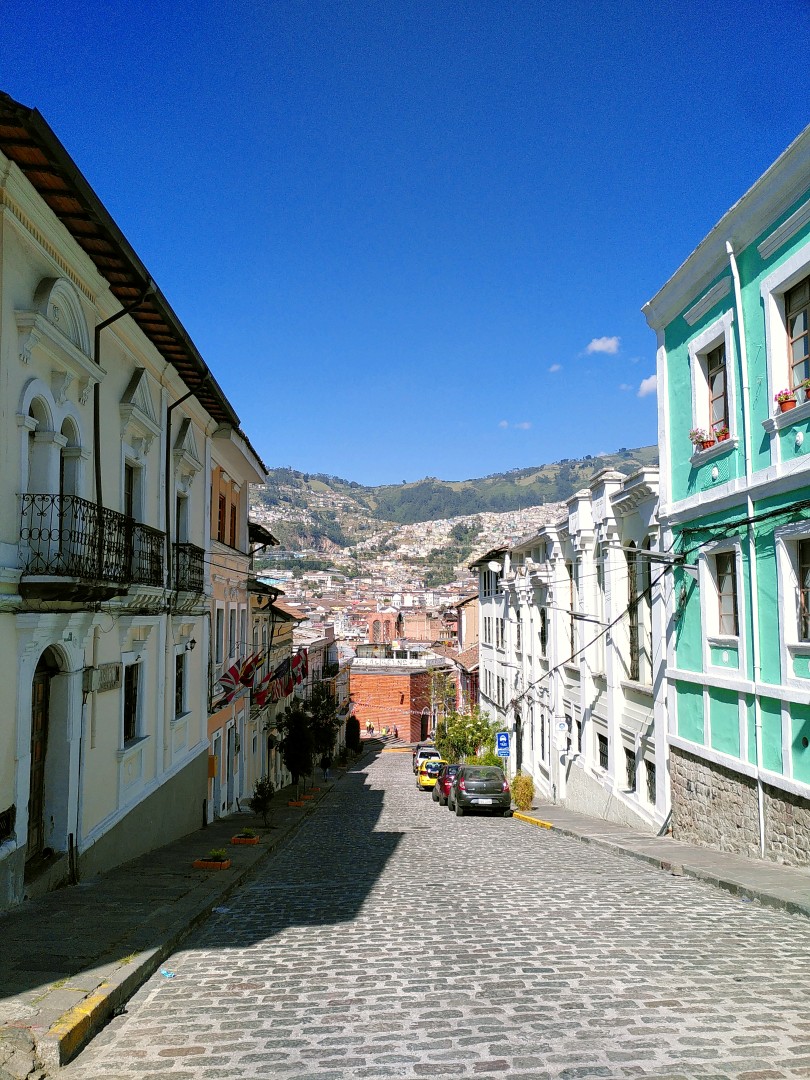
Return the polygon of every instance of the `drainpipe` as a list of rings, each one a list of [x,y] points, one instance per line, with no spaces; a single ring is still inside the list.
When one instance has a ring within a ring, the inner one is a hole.
[[[752,465],[752,442],[746,342],[739,272],[732,243],[727,240],[726,248],[733,277],[741,375],[743,440],[746,487],[746,510],[749,521],[747,528],[747,539],[749,562],[749,581],[753,678],[755,689],[754,696],[754,706],[760,857],[765,858],[765,825],[763,785],[760,772],[763,760],[761,707],[756,687],[761,677],[761,661],[759,639],[759,613],[755,538],[751,521],[754,511],[750,488]]]
[[[94,384],[93,417],[93,438],[95,493],[98,519],[97,524],[97,543],[96,547],[97,569],[100,579],[103,562],[104,532],[102,523],[103,509],[100,423],[100,380]],[[100,344],[101,331],[124,316],[129,314],[142,305],[155,286],[150,278],[139,298],[96,326],[94,333],[94,361],[97,366],[101,367]]]

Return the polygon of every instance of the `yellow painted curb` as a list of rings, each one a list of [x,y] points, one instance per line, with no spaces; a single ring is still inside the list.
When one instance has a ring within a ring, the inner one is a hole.
[[[92,1028],[98,1023],[98,1019],[108,1000],[109,992],[89,995],[84,1002],[74,1007],[64,1014],[52,1025],[47,1034],[51,1039],[55,1040],[59,1048],[60,1065],[69,1061],[88,1040]]]
[[[518,819],[546,829],[553,829],[553,824],[552,823],[532,817],[518,811],[514,811],[512,816]]]
[[[412,750],[408,747],[384,747],[382,752],[387,753],[412,753]]]

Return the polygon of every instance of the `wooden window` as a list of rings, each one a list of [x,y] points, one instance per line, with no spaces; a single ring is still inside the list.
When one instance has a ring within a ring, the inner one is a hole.
[[[226,529],[227,503],[225,495],[220,494],[218,501],[217,539],[219,541],[225,543]]]
[[[789,353],[790,386],[794,389],[810,376],[810,277],[805,279],[787,292],[785,298]]]
[[[125,463],[124,468],[123,512],[128,518],[135,518],[136,500],[136,468],[129,463]]]
[[[229,659],[234,658],[237,652],[237,613],[235,608],[231,608],[229,612],[229,626],[228,649],[228,655]]]
[[[522,651],[522,631],[520,619],[516,623],[516,651]]]
[[[722,343],[706,355],[707,376],[709,392],[709,407],[710,427],[711,431],[728,426],[727,384],[726,373],[725,344]]]
[[[569,580],[569,646],[572,660],[575,652],[575,622],[574,618],[575,604],[574,568],[572,563],[566,563],[566,568]]]
[[[738,636],[737,590],[735,556],[734,552],[726,552],[715,555],[715,565],[718,596],[719,618],[719,631],[720,635]]]
[[[799,540],[798,547],[798,565],[800,622],[799,635],[801,641],[810,641],[810,539]]]
[[[547,617],[547,612],[545,607],[540,609],[540,627],[539,634],[541,655],[545,658],[547,651],[548,628]]]
[[[229,545],[233,548],[237,548],[237,507],[234,502],[230,507]]]
[[[175,717],[181,716],[185,711],[186,655],[184,650],[175,655],[175,684],[174,713]]]
[[[631,542],[629,546],[632,549],[627,552],[628,600],[629,630],[629,678],[634,681],[640,680],[639,619],[637,561],[637,553],[635,549],[635,545]]]
[[[131,742],[138,736],[138,690],[139,664],[131,664],[124,667],[124,706],[123,713],[124,729],[123,733],[124,739],[124,744]]]
[[[224,661],[224,609],[220,607],[216,609],[215,653],[215,663],[220,664]]]

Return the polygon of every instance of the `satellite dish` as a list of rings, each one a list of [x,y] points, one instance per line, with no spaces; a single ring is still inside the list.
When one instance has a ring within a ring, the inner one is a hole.
[[[488,562],[488,569],[496,573],[502,571],[502,564],[495,560],[493,560]]]

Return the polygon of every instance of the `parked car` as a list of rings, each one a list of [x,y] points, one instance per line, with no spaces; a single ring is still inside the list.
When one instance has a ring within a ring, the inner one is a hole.
[[[430,759],[441,760],[441,755],[434,745],[430,744],[419,744],[413,755],[413,770],[415,774],[422,760]]]
[[[447,804],[447,800],[450,787],[455,774],[459,768],[459,764],[445,764],[440,768],[436,784],[434,785],[432,799],[443,806]]]
[[[427,790],[435,786],[440,770],[446,763],[443,759],[425,758],[420,763],[418,768],[416,777],[417,787],[421,790]]]
[[[463,816],[466,811],[472,809],[479,809],[507,816],[511,815],[511,794],[508,781],[502,769],[492,766],[461,765],[453,778],[448,795],[448,809],[455,812],[458,817]]]

